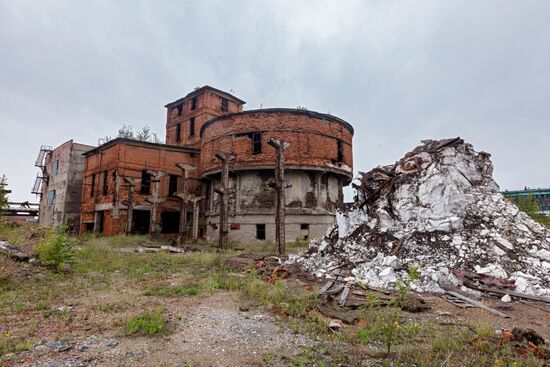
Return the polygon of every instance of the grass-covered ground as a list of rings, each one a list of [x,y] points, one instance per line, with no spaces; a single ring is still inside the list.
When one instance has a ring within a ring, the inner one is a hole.
[[[290,279],[268,283],[257,275],[254,264],[235,270],[230,267],[231,260],[243,253],[273,251],[273,243],[256,246],[233,244],[232,249],[221,252],[209,244],[196,245],[199,251],[183,254],[130,252],[127,248],[158,245],[144,236],[62,238],[47,230],[31,227],[10,228],[3,225],[0,229],[0,238],[39,255],[39,261],[49,265],[16,263],[0,255],[0,366],[62,364],[76,361],[89,366],[256,365],[331,366],[335,365],[474,366],[537,366],[545,364],[530,352],[521,357],[512,344],[503,344],[493,328],[480,319],[474,322],[448,317],[416,316],[401,311],[397,305],[381,307],[374,292],[370,292],[359,323],[335,331],[329,329],[329,320],[314,310],[319,301],[315,287],[309,290]],[[296,243],[290,251],[298,251],[304,244]],[[238,344],[243,339],[249,340],[246,345]]]

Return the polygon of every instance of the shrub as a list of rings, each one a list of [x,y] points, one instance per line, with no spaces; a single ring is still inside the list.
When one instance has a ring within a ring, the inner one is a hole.
[[[161,333],[166,332],[168,327],[168,321],[166,317],[162,314],[162,310],[158,310],[154,312],[145,312],[137,316],[133,317],[126,321],[125,328],[126,334],[129,335],[135,334],[137,333],[145,335],[153,335]]]
[[[57,232],[53,232],[40,241],[37,247],[39,261],[43,264],[58,269],[62,269],[63,265],[72,263],[73,261],[72,245],[67,238],[67,229],[64,224]]]

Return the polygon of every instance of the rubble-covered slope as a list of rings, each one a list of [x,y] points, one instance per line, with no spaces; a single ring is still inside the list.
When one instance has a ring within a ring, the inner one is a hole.
[[[550,231],[530,218],[502,195],[492,176],[493,169],[489,154],[476,151],[460,138],[424,142],[393,165],[376,168],[367,173],[361,173],[360,185],[355,185],[357,196],[353,209],[338,216],[338,225],[330,229],[325,237],[312,241],[308,254],[289,260],[320,277],[327,275],[337,268],[350,268],[355,280],[376,288],[391,288],[404,279],[414,266],[420,274],[420,278],[412,283],[412,288],[419,291],[441,292],[440,286],[449,283],[457,285],[459,281],[451,272],[456,268],[512,280],[517,291],[537,295],[550,295]]]

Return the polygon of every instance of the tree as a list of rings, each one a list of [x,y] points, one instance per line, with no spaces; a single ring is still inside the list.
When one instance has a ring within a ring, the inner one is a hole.
[[[135,139],[140,141],[144,141],[156,143],[160,143],[160,140],[155,132],[151,132],[150,126],[146,124],[142,129],[142,130],[137,132],[136,135]]]
[[[7,179],[5,175],[1,175],[3,176],[0,179],[0,209],[6,208],[8,205],[8,196],[7,183]]]
[[[123,125],[118,131],[118,138],[135,139],[133,129],[134,128],[130,125],[123,124]]]
[[[524,212],[528,215],[534,220],[550,228],[550,218],[540,213],[540,206],[535,200],[532,194],[527,195],[522,195],[518,197],[516,204],[520,210]]]

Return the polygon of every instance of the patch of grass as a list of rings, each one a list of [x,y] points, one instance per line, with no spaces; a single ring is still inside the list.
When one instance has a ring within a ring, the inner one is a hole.
[[[168,320],[163,314],[163,310],[158,310],[154,312],[145,312],[137,316],[135,316],[127,320],[125,324],[125,331],[127,335],[139,334],[144,335],[154,335],[163,333],[167,332],[168,328]]]
[[[17,353],[28,350],[33,346],[27,341],[19,337],[10,336],[9,332],[4,334],[0,334],[0,357],[9,353]]]
[[[184,271],[191,267],[206,267],[212,269],[216,269],[222,267],[224,256],[216,253],[196,253],[179,255],[164,253],[153,253],[147,254],[114,252],[113,248],[103,242],[92,241],[81,249],[77,256],[77,260],[73,266],[75,272],[82,273],[110,273],[118,271],[123,273],[131,278],[140,279],[149,275],[162,275],[171,274]]]
[[[192,296],[197,295],[199,290],[198,285],[194,284],[190,284],[186,285],[173,287],[162,284],[157,284],[145,290],[144,295],[148,296],[169,297],[175,297]]]
[[[123,312],[129,309],[131,305],[127,300],[118,300],[120,301],[106,302],[102,302],[92,307],[94,309],[96,309],[102,312],[108,313],[112,313]]]

